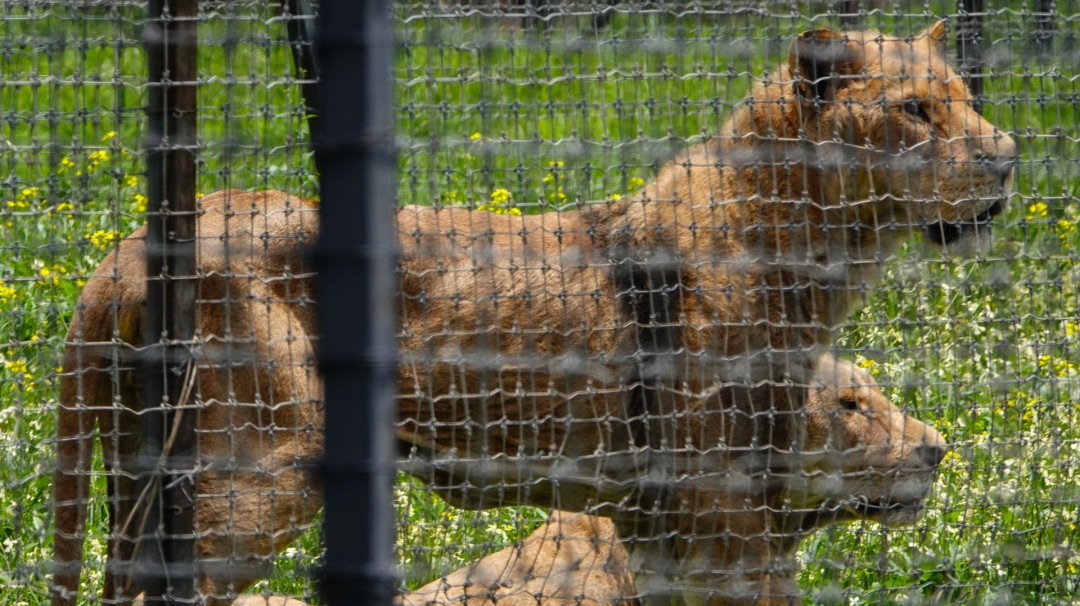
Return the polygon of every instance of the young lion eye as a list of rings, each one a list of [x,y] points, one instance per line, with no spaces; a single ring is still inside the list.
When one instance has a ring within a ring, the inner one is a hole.
[[[930,118],[922,105],[916,100],[909,100],[903,104],[903,111],[908,114],[930,123]]]

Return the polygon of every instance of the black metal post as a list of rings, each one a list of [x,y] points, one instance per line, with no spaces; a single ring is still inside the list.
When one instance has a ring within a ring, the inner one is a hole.
[[[318,68],[314,46],[316,33],[316,16],[309,0],[288,0],[286,5],[289,15],[287,27],[290,45],[297,79],[300,80],[301,91],[304,102],[306,119],[308,123],[310,140],[314,143],[318,138],[319,119],[317,110],[318,104]]]
[[[841,22],[842,29],[846,31],[851,31],[863,28],[862,16],[860,13],[860,0],[843,0],[840,2]]]
[[[395,589],[393,554],[394,521],[392,487],[395,472],[394,405],[396,363],[395,262],[397,243],[394,215],[397,165],[394,144],[392,93],[393,38],[388,0],[322,0],[316,46],[320,70],[318,113],[321,121],[315,152],[321,169],[321,232],[316,249],[317,287],[320,333],[318,362],[325,382],[326,449],[323,465],[325,501],[325,563],[321,573],[321,593],[328,605],[391,604]]]
[[[1056,11],[1056,0],[1035,0],[1034,15],[1036,30],[1034,39],[1035,51],[1042,57],[1048,56],[1053,53],[1053,46]]]
[[[961,0],[959,10],[957,33],[959,64],[962,73],[974,98],[973,105],[981,114],[984,88],[982,74],[984,63],[982,56],[983,31],[982,22],[984,14],[984,0]]]
[[[150,0],[144,38],[148,64],[147,136],[146,141],[148,200],[146,251],[147,266],[145,408],[140,418],[142,439],[136,462],[147,515],[141,527],[134,561],[132,593],[144,592],[146,604],[195,604],[194,472],[196,455],[195,410],[184,397],[192,376],[190,349],[194,333],[195,312],[196,180],[197,0]]]

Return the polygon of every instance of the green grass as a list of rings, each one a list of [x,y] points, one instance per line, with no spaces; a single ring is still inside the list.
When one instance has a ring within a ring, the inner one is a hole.
[[[877,375],[891,399],[944,432],[953,448],[924,520],[908,530],[858,524],[822,531],[804,544],[801,584],[817,603],[1074,603],[1080,590],[1080,491],[1075,480],[1080,464],[1080,224],[1076,58],[1069,52],[1046,59],[994,52],[1024,48],[1033,27],[1017,13],[997,12],[987,25],[995,75],[987,80],[987,117],[1018,139],[1024,156],[1015,193],[993,249],[974,259],[945,258],[918,242],[905,247],[864,310],[852,319],[838,346]],[[396,64],[401,203],[488,205],[506,198],[505,206],[533,212],[634,192],[672,152],[715,130],[766,68],[783,60],[791,34],[823,23],[788,15],[788,4],[771,7],[769,16],[619,15],[610,29],[590,34],[584,20],[530,32],[511,19],[414,19],[401,26],[402,51]],[[0,24],[0,447],[0,603],[44,604],[49,557],[51,443],[58,360],[78,289],[113,241],[143,222],[141,160],[143,68],[136,8],[78,10],[49,5],[29,11],[4,7]],[[200,192],[226,187],[283,189],[310,196],[317,192],[298,88],[293,85],[284,29],[265,8],[236,3],[202,29],[200,109]],[[406,581],[413,587],[526,534],[544,515],[536,509],[461,512],[442,503],[421,486],[404,478],[398,485],[399,558]],[[292,546],[261,590],[311,594],[309,575],[321,549],[314,531]],[[87,589],[100,587],[105,531],[102,499],[91,510]],[[874,14],[869,23],[888,32],[908,33],[928,26],[932,18]],[[99,471],[94,488],[103,496],[104,474]],[[1076,21],[1058,24],[1076,34]]]

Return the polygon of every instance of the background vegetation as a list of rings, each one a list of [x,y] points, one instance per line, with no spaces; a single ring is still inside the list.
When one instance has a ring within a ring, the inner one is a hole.
[[[949,258],[917,241],[904,248],[864,310],[854,318],[837,347],[874,373],[892,399],[943,432],[953,446],[925,519],[907,530],[857,523],[822,532],[804,544],[801,582],[816,603],[1075,603],[1080,591],[1080,490],[1075,479],[1080,460],[1080,229],[1077,98],[1076,14],[1058,19],[1052,55],[1035,53],[1029,3],[992,1],[986,20],[986,116],[1022,144],[1018,183],[991,250],[973,258]],[[397,8],[401,49],[396,67],[402,203],[458,204],[530,213],[629,194],[650,179],[658,162],[716,130],[753,81],[786,58],[787,43],[797,31],[839,22],[826,3],[638,3],[639,13],[618,12],[606,28],[594,32],[589,17],[557,16],[548,28],[476,3],[401,3]],[[0,451],[0,603],[44,604],[50,550],[50,473],[59,353],[80,286],[117,239],[141,224],[145,210],[140,147],[146,91],[140,41],[141,3],[67,3],[42,1],[0,6]],[[262,3],[205,3],[200,60],[200,190],[276,188],[314,197],[317,190],[281,15]],[[399,554],[405,579],[413,587],[526,534],[545,514],[534,508],[461,513],[404,478],[399,487]],[[879,7],[866,21],[886,32],[907,36],[954,12],[952,5],[901,2]],[[318,536],[314,531],[288,550],[264,590],[310,594],[308,574],[319,556]],[[88,596],[101,585],[105,501],[99,497],[91,511],[87,577]],[[98,471],[94,489],[104,495],[104,476]]]

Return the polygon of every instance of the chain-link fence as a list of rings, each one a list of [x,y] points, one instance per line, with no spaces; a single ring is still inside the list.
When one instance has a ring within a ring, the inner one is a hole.
[[[1080,495],[1074,475],[1080,458],[1080,232],[1076,2],[653,2],[488,0],[400,2],[393,5],[398,201],[397,550],[403,600],[411,604],[493,601],[522,604],[639,601],[781,602],[800,594],[810,603],[1074,603],[1080,593]],[[133,599],[148,490],[139,480],[138,446],[147,345],[141,235],[122,240],[147,222],[146,3],[25,1],[0,6],[0,393],[2,602],[40,604],[59,596],[81,562],[78,604]],[[315,297],[306,252],[318,233],[318,173],[310,146],[311,86],[304,97],[305,17],[296,3],[202,2],[198,7],[196,188],[200,202],[192,363],[173,376],[183,410],[196,415],[198,454],[192,466],[197,589],[205,603],[227,603],[243,593],[323,603],[312,580],[323,556],[319,519],[323,486],[314,470],[323,449],[322,383],[315,364],[317,299],[356,297],[355,283]],[[389,434],[390,427],[356,427],[356,441]]]
[[[147,510],[157,502],[141,435],[149,415],[144,379],[162,374],[152,371],[159,339],[151,338],[142,300],[160,281],[142,282],[145,230],[135,231],[150,218],[184,210],[174,197],[162,215],[153,192],[177,177],[173,163],[155,172],[165,154],[189,149],[191,133],[164,131],[152,122],[177,123],[191,117],[191,107],[162,106],[161,91],[197,88],[194,196],[202,200],[204,226],[218,220],[220,237],[180,237],[198,250],[195,339],[167,331],[160,340],[194,352],[197,366],[165,381],[183,390],[164,400],[198,415],[200,424],[197,532],[208,537],[208,514],[235,535],[212,538],[217,554],[204,553],[203,568],[257,569],[274,592],[308,594],[310,558],[319,542],[314,530],[288,545],[306,554],[272,560],[274,539],[258,530],[267,518],[291,516],[291,538],[313,527],[317,505],[306,515],[285,510],[301,497],[289,496],[280,440],[260,430],[272,427],[279,434],[317,430],[295,419],[315,402],[282,388],[280,374],[314,373],[314,364],[302,353],[307,340],[277,319],[283,300],[302,299],[300,266],[295,280],[273,273],[275,242],[263,239],[268,217],[255,202],[225,201],[216,191],[281,189],[310,199],[316,193],[304,103],[291,55],[289,24],[301,19],[276,2],[201,3],[195,16],[185,16],[170,2],[162,17],[150,17],[154,5],[141,2],[9,2],[0,8],[0,105],[4,118],[0,140],[3,191],[0,336],[3,468],[3,603],[40,604],[77,582],[81,563],[81,603],[127,595],[146,549]],[[167,62],[164,75],[149,77],[148,49],[183,55],[183,36],[165,37],[164,30],[179,23],[197,31],[198,67],[193,77]],[[278,493],[244,511],[245,477],[275,474]],[[238,559],[232,545],[239,535],[256,537],[260,547]],[[175,264],[164,271],[179,285],[192,273]],[[302,223],[306,206],[297,201],[288,221]]]

